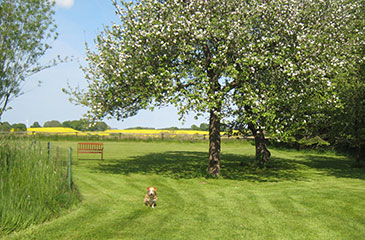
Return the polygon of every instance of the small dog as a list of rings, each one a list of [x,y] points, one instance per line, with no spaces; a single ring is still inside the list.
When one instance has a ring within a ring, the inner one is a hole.
[[[147,187],[147,192],[144,199],[144,204],[149,207],[153,208],[156,206],[157,196],[157,192],[156,194],[157,188],[153,187]]]

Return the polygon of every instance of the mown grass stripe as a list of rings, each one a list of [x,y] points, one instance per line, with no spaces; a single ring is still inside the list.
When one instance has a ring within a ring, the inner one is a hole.
[[[241,160],[246,161],[254,157],[254,147],[249,144],[228,143],[223,145],[225,172],[226,176],[220,179],[207,179],[201,176],[201,166],[207,165],[206,154],[206,144],[200,143],[193,144],[165,143],[107,142],[104,147],[109,151],[104,162],[100,161],[79,160],[74,167],[75,180],[83,196],[83,201],[80,207],[53,221],[10,236],[9,239],[190,239],[250,239],[361,239],[365,234],[364,224],[365,218],[364,186],[365,174],[363,170],[349,169],[345,167],[349,160],[329,153],[322,155],[311,152],[301,152],[281,150],[272,150],[274,159],[273,167],[264,171],[239,165]],[[158,186],[158,206],[154,209],[146,208],[142,202],[147,186]]]

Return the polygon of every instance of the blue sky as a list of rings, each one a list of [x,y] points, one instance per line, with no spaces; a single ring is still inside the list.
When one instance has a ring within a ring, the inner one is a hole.
[[[86,108],[74,105],[68,101],[69,97],[62,92],[62,88],[66,88],[68,83],[72,86],[86,87],[86,81],[80,68],[80,64],[83,65],[87,63],[84,61],[85,55],[85,41],[92,47],[96,36],[102,30],[104,25],[110,25],[113,23],[119,23],[119,19],[115,14],[111,0],[56,0],[56,12],[55,17],[59,36],[57,40],[52,43],[52,49],[47,52],[42,61],[46,62],[50,59],[54,58],[58,55],[64,56],[72,56],[80,60],[77,61],[61,64],[49,69],[47,69],[31,77],[27,80],[23,88],[24,94],[10,102],[11,109],[4,113],[1,120],[3,122],[7,121],[11,123],[22,123],[30,125],[37,120],[42,126],[46,121],[55,120],[62,122],[68,120],[75,120],[80,119],[87,110]],[[193,124],[199,125],[203,122],[208,122],[204,117],[194,121],[193,115],[187,117],[184,124],[178,120],[177,110],[173,106],[152,111],[140,111],[138,115],[127,119],[123,121],[109,120],[104,120],[110,127],[121,129],[139,126],[159,128],[176,126],[177,127],[189,127]],[[38,82],[41,82],[40,87]]]

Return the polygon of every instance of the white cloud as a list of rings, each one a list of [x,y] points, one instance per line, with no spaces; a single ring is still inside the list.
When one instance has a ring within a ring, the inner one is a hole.
[[[56,2],[56,6],[64,8],[71,8],[74,4],[74,0],[52,0]]]

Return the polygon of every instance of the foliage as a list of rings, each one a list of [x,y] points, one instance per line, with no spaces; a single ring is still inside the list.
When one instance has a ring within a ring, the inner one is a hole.
[[[50,120],[52,121],[46,121],[43,126],[44,127],[62,127],[62,125],[59,121],[55,120]]]
[[[84,129],[86,124],[88,124],[84,121],[80,120],[74,120],[72,121],[65,121],[62,123],[62,127],[70,128],[80,131]]]
[[[194,124],[193,125],[192,124],[190,128],[193,130],[200,130],[200,128]]]
[[[47,220],[58,215],[62,209],[70,206],[78,201],[75,189],[70,190],[67,183],[66,170],[67,152],[53,147],[48,155],[47,147],[40,143],[34,141],[6,139],[2,138],[0,142],[0,236],[7,233],[25,228],[33,224],[42,223]]]
[[[29,127],[34,128],[39,128],[42,126],[38,123],[40,122],[35,121],[37,122],[35,122]]]
[[[14,131],[23,131],[23,132],[27,130],[27,128],[25,124],[21,123],[19,123],[15,124],[11,125],[11,126]]]
[[[311,142],[312,140],[319,139],[323,140],[342,150],[349,150],[356,149],[357,153],[358,163],[361,154],[364,150],[365,140],[364,130],[365,126],[365,101],[364,103],[365,95],[364,45],[365,41],[364,1],[356,1],[357,7],[352,10],[350,9],[345,11],[341,14],[336,14],[337,17],[341,16],[342,21],[344,16],[351,14],[351,19],[345,24],[345,28],[337,31],[337,34],[343,35],[346,42],[340,47],[333,50],[333,59],[338,59],[337,54],[344,59],[332,74],[328,74],[328,78],[329,88],[321,87],[321,91],[328,93],[315,96],[312,94],[307,97],[306,101],[301,101],[305,106],[295,107],[296,105],[290,105],[291,111],[295,111],[294,117],[288,122],[286,118],[281,118],[282,121],[287,121],[289,126],[285,126],[285,134],[281,136],[281,140],[288,141],[293,140],[300,144],[307,146],[307,141]],[[278,136],[273,129],[268,129],[270,134]],[[335,35],[333,33],[331,39],[332,42]],[[280,114],[285,111],[280,110]],[[335,26],[343,26],[339,24]]]
[[[209,124],[203,123],[201,123],[200,126],[198,126],[194,124],[189,128],[193,130],[209,131]]]
[[[346,54],[337,54],[339,50],[347,46],[346,35],[348,24],[353,18],[352,12],[357,9],[356,2],[341,0],[313,1],[239,1],[235,0],[215,1],[171,1],[140,0],[134,3],[121,1],[120,6],[114,1],[121,23],[108,27],[97,37],[95,52],[87,49],[88,66],[83,69],[89,84],[87,91],[76,89],[69,91],[76,103],[88,106],[90,117],[98,119],[105,117],[125,118],[137,114],[139,110],[172,104],[177,107],[182,119],[187,112],[194,111],[197,117],[204,113],[209,113],[210,144],[209,171],[216,176],[220,174],[220,129],[222,120],[233,116],[244,123],[258,124],[257,129],[270,127],[282,133],[293,117],[297,119],[296,114],[304,116],[325,99],[330,99],[328,76],[350,60]],[[304,121],[297,121],[301,126]]]
[[[139,126],[135,127],[128,128],[125,130],[133,130],[134,129],[139,130],[146,129],[153,130],[156,128],[144,127]]]
[[[352,34],[349,38],[349,41],[356,43],[351,50],[351,54],[358,57],[359,60],[355,62],[354,66],[343,71],[341,73],[337,78],[337,87],[336,89],[341,105],[331,111],[331,119],[330,140],[338,146],[346,146],[357,149],[356,157],[357,165],[361,166],[360,159],[365,160],[365,22],[364,18],[365,14],[365,1],[362,1],[361,9],[356,20]]]
[[[89,125],[87,130],[92,131],[104,131],[108,129],[110,129],[110,127],[104,122],[97,122],[93,124],[89,124]]]
[[[201,123],[199,127],[199,130],[206,131],[210,130],[209,129],[209,124],[205,123]]]
[[[179,128],[177,127],[172,126],[174,127],[163,128],[163,130],[179,130]]]
[[[27,77],[53,65],[54,63],[43,65],[38,61],[50,47],[49,40],[55,39],[57,35],[55,31],[56,26],[53,18],[54,12],[52,8],[54,1],[44,0],[1,0],[0,3],[0,117],[8,108],[8,102],[22,94],[21,90],[24,82]]]
[[[96,122],[92,123],[87,120],[83,119],[78,120],[66,121],[62,123],[62,126],[65,127],[71,128],[80,131],[104,131],[110,128],[105,122]]]
[[[8,122],[1,122],[0,125],[0,131],[2,132],[6,132],[10,131],[12,127],[11,126]]]
[[[234,121],[230,123],[232,129],[236,129],[247,134],[253,134],[256,140],[263,142],[264,134],[270,134],[271,138],[287,141],[293,136],[297,139],[318,139],[321,132],[320,127],[328,127],[328,123],[324,124],[325,119],[329,120],[329,110],[341,104],[336,91],[337,85],[334,78],[339,72],[353,68],[354,63],[360,61],[361,57],[353,54],[352,49],[357,42],[349,41],[351,34],[357,29],[354,25],[360,10],[359,1],[268,1],[260,5],[257,14],[257,21],[252,24],[257,29],[251,37],[251,44],[246,49],[234,71],[241,87],[235,89],[231,111],[234,115]],[[269,153],[263,144],[256,145],[263,147],[263,152]]]

